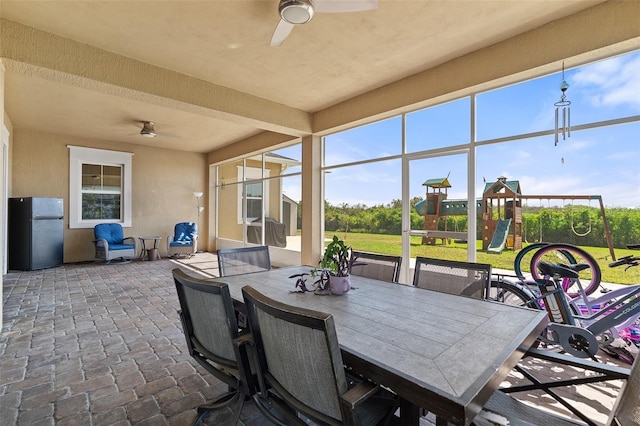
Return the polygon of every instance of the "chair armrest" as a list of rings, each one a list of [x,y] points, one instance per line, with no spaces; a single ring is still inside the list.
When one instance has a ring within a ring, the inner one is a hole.
[[[123,237],[123,242],[128,241],[126,240],[131,240],[133,245],[134,245],[134,251],[137,252],[138,250],[137,243],[137,239],[133,237],[125,237],[124,239]]]
[[[106,249],[107,251],[109,245],[106,239],[102,238],[98,238],[92,241],[98,246],[96,247],[102,247]]]
[[[174,235],[169,235],[167,238],[167,245],[168,247],[170,243],[174,241]]]
[[[252,367],[253,363],[253,336],[249,333],[241,335],[233,340],[241,381],[245,388],[244,391],[246,395],[250,396],[256,393],[257,378]]]
[[[343,394],[340,397],[341,403],[346,405],[351,410],[353,410],[367,399],[375,394],[378,390],[379,386],[373,383],[367,381],[363,381],[358,383],[354,386],[349,389]]]

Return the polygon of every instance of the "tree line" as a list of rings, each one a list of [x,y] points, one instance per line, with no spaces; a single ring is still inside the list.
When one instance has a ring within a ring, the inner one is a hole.
[[[522,231],[523,241],[531,243],[540,241],[557,242],[587,246],[606,247],[605,230],[601,210],[595,207],[573,206],[561,207],[523,207],[523,220]],[[343,204],[333,205],[325,200],[325,230],[333,232],[347,232],[400,235],[402,230],[401,223],[401,200],[394,200],[390,203],[373,206]],[[640,244],[640,208],[604,208],[615,248],[624,248],[628,244]],[[467,227],[467,216],[447,216],[446,220],[440,219],[439,229],[453,231],[465,231]],[[411,208],[411,229],[423,229],[424,217],[415,212],[414,205],[423,199],[415,196],[410,202]],[[481,222],[479,217],[478,222],[478,239],[480,239]]]

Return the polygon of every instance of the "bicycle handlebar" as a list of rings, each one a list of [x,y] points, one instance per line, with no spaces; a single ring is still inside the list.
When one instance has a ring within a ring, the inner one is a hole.
[[[638,256],[629,255],[624,257],[623,257],[614,262],[608,264],[609,267],[617,267],[623,265],[628,265],[628,267],[636,266],[640,265],[640,257]]]

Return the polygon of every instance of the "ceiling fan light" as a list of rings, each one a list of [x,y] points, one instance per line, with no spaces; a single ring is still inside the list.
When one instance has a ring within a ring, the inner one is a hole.
[[[291,24],[303,24],[311,20],[314,14],[313,7],[309,1],[301,0],[281,0],[279,7],[279,12],[282,19]]]
[[[153,122],[147,121],[143,121],[143,127],[141,131],[140,130],[140,135],[144,137],[153,138],[157,135],[155,131],[154,124]]]

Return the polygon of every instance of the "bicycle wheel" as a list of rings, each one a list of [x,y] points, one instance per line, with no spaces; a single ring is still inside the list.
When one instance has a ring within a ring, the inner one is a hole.
[[[514,270],[517,276],[523,281],[528,278],[525,276],[526,268],[530,268],[531,260],[536,251],[553,243],[547,243],[544,242],[540,243],[533,243],[524,248],[519,251],[514,260]],[[565,263],[575,264],[576,262],[575,258],[571,254],[571,253],[565,250],[560,250],[560,253],[566,257]]]
[[[514,269],[516,276],[522,280],[525,280],[526,278],[524,274],[525,268],[530,265],[530,259],[533,255],[533,252],[549,244],[542,242],[540,243],[534,243],[527,246],[521,249],[516,256],[514,260]]]
[[[534,297],[529,291],[528,289],[525,289],[518,285],[503,281],[505,280],[492,279],[487,299],[515,306],[530,307],[530,308],[541,309]]]
[[[539,249],[533,256],[530,263],[530,267],[531,273],[534,279],[538,280],[542,278],[537,268],[538,262],[545,261],[554,264],[583,264],[588,266],[579,272],[579,282],[574,279],[563,279],[563,287],[570,298],[576,298],[579,294],[579,286],[580,284],[587,295],[593,294],[600,284],[601,278],[601,270],[596,260],[587,252],[575,246],[567,244],[549,244]]]

